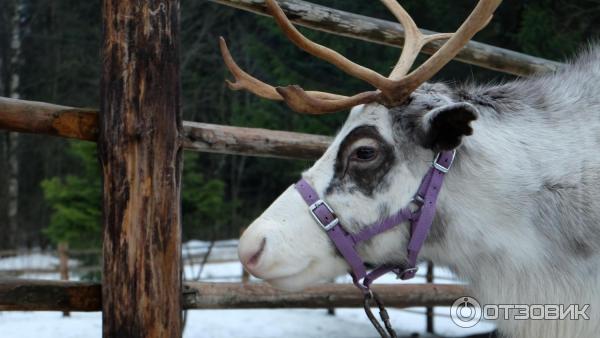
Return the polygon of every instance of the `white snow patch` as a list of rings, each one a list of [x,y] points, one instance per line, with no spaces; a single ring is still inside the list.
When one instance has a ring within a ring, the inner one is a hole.
[[[49,269],[59,267],[59,258],[50,253],[41,252],[35,252],[34,252],[0,259],[0,272],[3,270],[30,269]],[[75,267],[79,265],[78,261],[70,258],[68,262],[69,267]]]

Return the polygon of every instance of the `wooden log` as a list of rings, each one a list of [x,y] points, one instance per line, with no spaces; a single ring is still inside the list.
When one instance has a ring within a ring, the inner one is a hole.
[[[263,283],[242,284],[238,283],[191,283],[186,283],[186,289],[184,293],[184,303],[187,308],[207,309],[252,308],[326,308],[362,307],[363,302],[362,293],[352,284],[326,284],[310,288],[300,292],[285,292],[279,291]],[[373,290],[380,296],[386,306],[402,308],[416,306],[451,305],[455,300],[468,293],[463,286],[444,284],[382,284],[373,286]]]
[[[249,283],[250,279],[250,273],[245,269],[243,265],[242,266],[242,275],[241,280],[242,284],[246,284]],[[241,238],[244,232],[245,232],[247,228],[246,226],[241,228],[239,233]]]
[[[96,141],[98,131],[97,112],[90,109],[75,108],[40,102],[27,101],[8,98],[0,97],[0,129],[4,129],[10,131],[41,134],[92,141]]]
[[[236,127],[194,122],[183,122],[183,144],[185,149],[193,151],[281,158],[310,159],[317,159],[326,150],[332,139],[326,136],[255,128]],[[11,99],[0,97],[0,129],[29,133],[42,134],[93,141],[98,139],[97,111],[67,107],[45,103]]]
[[[96,283],[41,280],[9,279],[0,279],[0,311],[100,311],[102,299],[100,285]]]
[[[7,269],[0,269],[0,278],[7,276],[13,277],[17,277],[26,274],[60,274],[60,267],[54,267],[52,268],[29,268]]]
[[[316,159],[320,157],[330,144],[332,138],[325,136],[257,128],[249,128],[237,127],[191,122],[184,122],[184,128],[185,136],[184,147],[189,150],[217,153],[283,158],[310,159]]]
[[[10,269],[0,269],[0,278],[9,277],[18,277],[24,275],[30,275],[34,274],[38,275],[51,274],[59,274],[62,272],[59,267],[53,268],[32,268]],[[102,266],[83,266],[81,267],[72,267],[69,269],[72,274],[80,275],[91,272],[102,272]],[[217,262],[208,262],[211,263],[221,263],[230,262],[233,260],[224,260]]]
[[[103,171],[103,274],[102,297],[103,337],[182,337],[181,229],[180,200],[182,158],[181,153],[182,126],[180,106],[179,41],[179,0],[146,1],[136,0],[103,0],[103,35],[101,91],[98,148]]]
[[[376,43],[396,47],[402,47],[404,40],[405,32],[399,23],[363,16],[323,6],[300,0],[277,0],[290,20],[302,26],[334,34]],[[524,76],[540,72],[552,72],[561,67],[562,63],[531,56],[510,50],[472,41],[466,45],[460,53],[456,56],[455,60],[462,62],[505,73]],[[264,2],[253,0],[210,0],[210,1],[259,14],[269,16]],[[436,41],[424,46],[423,53],[431,55],[443,46],[443,41]],[[428,30],[421,30],[427,34],[436,33]]]
[[[352,284],[326,284],[310,288],[302,292],[284,292],[276,290],[263,283],[209,283],[195,282],[186,284],[183,293],[183,305],[185,309],[268,308],[295,308],[362,307],[362,295]],[[96,283],[14,279],[4,280],[0,281],[0,311],[42,310],[47,311],[101,311],[101,285]],[[449,306],[458,298],[470,294],[463,286],[447,284],[382,284],[374,286],[374,290],[379,294],[386,306],[402,308],[416,306]]]

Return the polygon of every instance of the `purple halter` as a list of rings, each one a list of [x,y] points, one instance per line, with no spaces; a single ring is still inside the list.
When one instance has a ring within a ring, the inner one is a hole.
[[[454,160],[455,150],[438,153],[432,163],[431,167],[423,178],[412,202],[418,206],[417,211],[412,211],[409,205],[383,220],[366,227],[356,234],[350,233],[343,228],[334,212],[328,204],[320,198],[318,194],[305,179],[301,179],[295,184],[295,188],[309,206],[309,210],[318,224],[322,226],[340,253],[352,269],[350,273],[356,286],[367,294],[373,281],[388,272],[395,272],[399,278],[405,280],[413,278],[417,271],[417,258],[428,234],[435,214],[437,197],[441,189],[444,177],[449,170]],[[367,273],[364,263],[355,248],[359,243],[367,240],[398,225],[405,221],[411,221],[411,235],[408,246],[408,265],[401,266],[382,265]]]

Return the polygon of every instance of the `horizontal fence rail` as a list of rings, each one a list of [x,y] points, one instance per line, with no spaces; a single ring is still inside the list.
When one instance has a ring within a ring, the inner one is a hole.
[[[217,283],[185,282],[183,293],[183,308],[188,309],[266,308],[317,308],[340,307],[361,307],[363,302],[362,293],[350,284],[327,284],[311,288],[301,292],[284,292],[274,289],[263,283],[250,284],[234,283]],[[101,311],[101,285],[97,283],[12,279],[10,280],[0,280],[0,311]],[[469,294],[464,286],[447,284],[401,284],[374,285],[373,289],[385,302],[386,306],[400,308],[418,306],[449,306],[458,298]]]
[[[258,308],[306,308],[363,307],[363,295],[353,284],[327,284],[307,289],[301,292],[284,292],[276,290],[264,283],[249,284],[235,283],[211,283],[191,282],[185,284],[184,293],[184,306],[190,309]],[[386,306],[402,308],[417,306],[450,306],[457,299],[468,294],[464,286],[445,284],[408,284],[404,285],[392,284],[382,284],[371,287],[384,301]]]
[[[281,158],[308,159],[316,159],[325,151],[332,139],[327,136],[254,128],[237,127],[185,121],[183,125],[184,129],[184,148],[193,151]],[[96,141],[98,136],[97,110],[75,108],[52,104],[12,99],[0,97],[0,129],[18,132],[41,134],[91,141]]]
[[[400,48],[404,43],[405,31],[399,23],[360,15],[323,6],[300,0],[278,0],[278,2],[290,20],[302,26],[329,33]],[[552,72],[561,67],[561,63],[477,42],[471,40],[454,59],[458,61],[509,74],[524,76],[540,72]],[[210,0],[210,1],[259,14],[269,16],[264,1],[248,0]],[[422,51],[426,54],[433,54],[443,45],[444,41],[435,41],[426,45]],[[421,30],[425,33],[430,34],[435,33],[427,30]]]
[[[20,255],[39,254],[55,254],[58,250],[51,249],[47,250],[31,249],[27,250],[21,249],[13,249],[11,250],[0,250],[0,258],[5,257]],[[73,255],[101,255],[102,250],[98,248],[76,249],[70,248],[67,251],[68,254]],[[205,245],[184,245],[184,250],[189,251],[193,251],[204,250],[203,252],[207,251],[211,244],[207,244]],[[237,243],[220,243],[214,245],[212,249],[235,248],[239,247]]]

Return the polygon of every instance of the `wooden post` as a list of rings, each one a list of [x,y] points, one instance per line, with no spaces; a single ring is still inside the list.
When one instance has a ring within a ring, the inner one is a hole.
[[[327,314],[331,316],[335,316],[335,307],[331,306],[327,308]],[[329,281],[332,282],[330,283],[334,283],[336,281],[333,279]]]
[[[250,279],[250,275],[243,267],[242,270],[242,278],[241,280],[243,284],[245,284],[249,283]]]
[[[243,267],[242,269],[242,278],[241,280],[243,284],[245,284],[249,283],[250,279],[250,275],[249,275],[248,271],[246,271]]]
[[[433,334],[434,332],[434,310],[432,306],[430,306],[426,308],[427,329],[427,333],[429,333]],[[428,260],[427,265],[427,270],[426,277],[427,283],[433,283],[434,281],[434,266],[432,262]]]
[[[59,265],[59,269],[60,275],[61,280],[67,281],[69,280],[68,263],[68,244],[64,242],[58,244]],[[67,317],[71,316],[69,311],[63,311],[63,317]]]
[[[101,94],[98,149],[103,171],[103,224],[104,228],[102,301],[103,317],[103,337],[182,337],[181,231],[180,200],[182,124],[180,110],[179,47],[179,0],[103,0],[103,36]]]
[[[241,280],[243,284],[245,284],[249,283],[250,279],[250,275],[248,271],[242,267],[242,276]],[[248,227],[242,227],[240,230],[240,239],[241,237],[241,236],[246,229]]]

